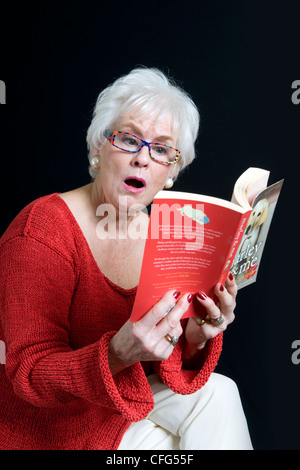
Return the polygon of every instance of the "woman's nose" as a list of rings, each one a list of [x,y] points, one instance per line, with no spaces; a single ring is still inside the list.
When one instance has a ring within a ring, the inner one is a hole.
[[[135,154],[133,154],[132,163],[135,166],[146,166],[149,164],[150,160],[150,156],[148,147],[145,144],[140,150],[140,151]]]

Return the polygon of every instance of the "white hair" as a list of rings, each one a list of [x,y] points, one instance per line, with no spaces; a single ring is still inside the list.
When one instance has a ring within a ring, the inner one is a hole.
[[[89,162],[92,158],[92,148],[100,149],[105,142],[104,131],[108,129],[112,130],[114,123],[122,116],[134,111],[135,115],[154,114],[161,118],[167,113],[171,113],[173,132],[178,132],[178,138],[175,146],[181,151],[181,158],[175,166],[174,181],[178,175],[179,171],[191,163],[195,157],[195,143],[198,133],[200,117],[196,106],[188,94],[172,80],[159,70],[155,68],[143,68],[135,68],[128,74],[119,78],[99,94],[93,113],[93,118],[87,132],[87,142],[89,153]],[[97,172],[90,166],[90,175],[94,178]]]

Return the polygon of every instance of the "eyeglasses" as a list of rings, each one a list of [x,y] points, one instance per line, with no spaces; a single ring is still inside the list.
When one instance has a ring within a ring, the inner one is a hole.
[[[179,150],[165,144],[153,142],[148,142],[132,134],[127,132],[105,130],[104,135],[112,145],[121,150],[131,153],[136,153],[140,151],[142,147],[147,146],[149,150],[149,154],[152,160],[158,163],[165,165],[176,164],[179,160],[181,156]]]

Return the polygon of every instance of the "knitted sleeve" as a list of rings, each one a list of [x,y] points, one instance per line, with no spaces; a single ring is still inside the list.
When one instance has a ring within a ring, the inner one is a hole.
[[[205,385],[218,362],[222,348],[223,334],[221,333],[209,341],[203,351],[202,361],[199,365],[199,370],[186,370],[182,368],[182,353],[185,339],[184,338],[184,334],[182,334],[179,341],[170,357],[166,360],[154,364],[154,370],[156,374],[160,376],[164,383],[172,390],[177,393],[182,395],[194,393]],[[183,320],[183,327],[185,327],[187,321]]]
[[[127,419],[134,421],[144,418],[153,407],[153,397],[141,365],[138,363],[113,377],[108,366],[108,343],[114,332],[107,332],[95,343],[76,350],[71,349],[69,342],[69,310],[76,283],[76,275],[72,262],[54,249],[28,236],[17,236],[5,243],[0,249],[0,330],[4,336],[7,351],[6,360],[6,372],[16,394],[23,399],[38,407],[52,407],[73,401],[79,398],[94,403],[111,408],[120,413]],[[140,386],[133,389],[133,380]]]

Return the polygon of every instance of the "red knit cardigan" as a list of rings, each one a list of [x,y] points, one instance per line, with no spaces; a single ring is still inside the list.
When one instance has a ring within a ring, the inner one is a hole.
[[[79,449],[117,449],[123,435],[130,423],[145,418],[153,407],[153,396],[147,380],[146,364],[137,363],[114,376],[110,373],[107,351],[110,339],[129,317],[135,297],[136,288],[127,290],[119,287],[102,274],[90,250],[83,233],[65,202],[56,193],[34,201],[15,218],[0,240],[0,340],[6,344],[6,365],[0,364],[0,449],[66,450]],[[182,370],[181,356],[184,339],[183,335],[169,359],[151,364],[153,369],[169,387],[177,393],[188,394],[195,392],[205,384],[216,365],[221,351],[222,334],[218,334],[204,350],[200,371]]]

